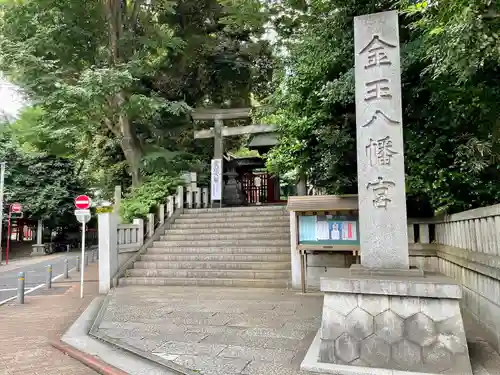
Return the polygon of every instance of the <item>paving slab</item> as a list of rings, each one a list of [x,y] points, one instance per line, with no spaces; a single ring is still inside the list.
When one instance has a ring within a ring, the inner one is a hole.
[[[143,353],[146,358],[157,360],[159,364],[172,363],[202,375],[310,375],[314,373],[299,370],[301,363],[320,326],[323,298],[321,294],[304,295],[296,292],[272,289],[257,289],[133,286],[119,287],[108,296],[108,304],[95,328],[98,335],[126,348],[133,348],[135,353]],[[500,375],[500,356],[478,335],[470,322],[465,321],[474,375]]]
[[[149,358],[157,358],[159,363],[170,362],[204,375],[229,375],[244,374],[263,369],[268,365],[270,369],[282,368],[285,374],[300,374],[299,365],[321,323],[322,295],[305,295],[291,291],[272,289],[260,289],[127,286],[115,290],[108,297],[108,303],[100,321],[96,321],[93,332],[102,339],[110,338],[113,342],[126,348],[133,347],[135,353],[142,352]]]

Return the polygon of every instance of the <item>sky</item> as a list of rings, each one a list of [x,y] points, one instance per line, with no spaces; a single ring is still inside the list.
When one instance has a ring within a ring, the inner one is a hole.
[[[16,87],[7,81],[2,77],[0,77],[0,112],[8,114],[9,116],[16,117],[22,107],[23,107],[24,103],[23,99],[19,93],[17,92]]]

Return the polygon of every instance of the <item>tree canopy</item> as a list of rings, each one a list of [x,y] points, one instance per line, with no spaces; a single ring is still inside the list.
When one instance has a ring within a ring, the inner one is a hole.
[[[33,105],[16,125],[19,138],[41,150],[64,156],[70,155],[88,162],[87,169],[111,172],[109,166],[113,164],[118,177],[123,178],[123,171],[128,172],[132,185],[138,186],[153,162],[169,161],[193,153],[204,159],[207,152],[192,140],[192,125],[189,114],[190,108],[201,105],[236,106],[249,103],[251,95],[266,91],[262,84],[269,74],[270,51],[266,42],[254,37],[262,34],[262,20],[257,12],[249,13],[258,2],[244,2],[185,0],[173,2],[162,0],[92,0],[81,2],[66,0],[19,1],[9,0],[3,3],[0,27],[0,68],[14,82],[20,86]],[[108,166],[102,164],[110,158]]]
[[[284,1],[285,8],[293,10],[276,19],[276,26],[285,52],[281,56],[281,69],[276,71],[273,81],[274,92],[268,100],[275,110],[265,115],[265,120],[277,123],[280,128],[280,144],[269,154],[268,165],[271,170],[282,172],[298,168],[307,172],[311,181],[336,193],[353,193],[357,192],[356,173],[353,26],[353,16],[397,8],[401,11],[400,30],[402,61],[403,116],[409,215],[423,215],[443,210],[450,212],[498,202],[500,193],[496,187],[500,181],[500,168],[498,162],[498,129],[500,89],[498,34],[500,30],[498,11],[492,1],[441,1],[422,8],[413,2],[331,1],[327,3],[313,0],[307,5],[293,1]]]

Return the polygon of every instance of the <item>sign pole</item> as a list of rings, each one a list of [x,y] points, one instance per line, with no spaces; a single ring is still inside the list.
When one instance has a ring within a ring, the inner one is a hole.
[[[12,209],[11,211],[11,206],[9,206],[8,221],[8,231],[7,235],[6,252],[6,263],[8,266],[9,254],[10,243],[11,231],[11,215]]]
[[[82,237],[81,260],[80,273],[81,271],[80,290],[80,298],[83,298],[84,281],[85,263],[85,242],[86,224],[91,218],[90,210],[89,209],[91,205],[91,199],[86,195],[80,195],[75,198],[75,205],[77,209],[75,211],[75,215],[78,221],[82,223]]]
[[[1,262],[3,254],[2,253],[2,238],[3,232],[2,234],[3,226],[3,219],[4,197],[4,187],[5,173],[6,163],[1,161],[0,166],[0,262]]]
[[[80,292],[80,298],[83,298],[84,278],[85,264],[84,266],[85,252],[85,235],[86,225],[84,220],[82,223],[82,245],[81,264],[81,276],[80,285],[81,283]]]

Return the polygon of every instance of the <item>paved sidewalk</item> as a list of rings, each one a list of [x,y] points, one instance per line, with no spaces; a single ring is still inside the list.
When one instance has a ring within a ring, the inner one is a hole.
[[[0,307],[0,375],[34,374],[39,375],[93,375],[97,373],[49,345],[49,340],[62,335],[65,331],[79,316],[98,293],[98,267],[95,263],[89,265],[85,273],[86,281],[84,291],[84,298],[80,299],[79,273],[71,272],[69,280],[61,279],[53,283],[53,290],[25,296],[25,305],[19,305],[12,303]]]
[[[112,294],[97,333],[101,339],[111,340],[124,348],[131,348],[158,360],[169,361],[205,375],[304,375],[299,366],[320,325],[322,306],[322,296],[314,293],[303,295],[290,291],[274,289],[259,289],[188,287],[127,286],[118,288]]]

